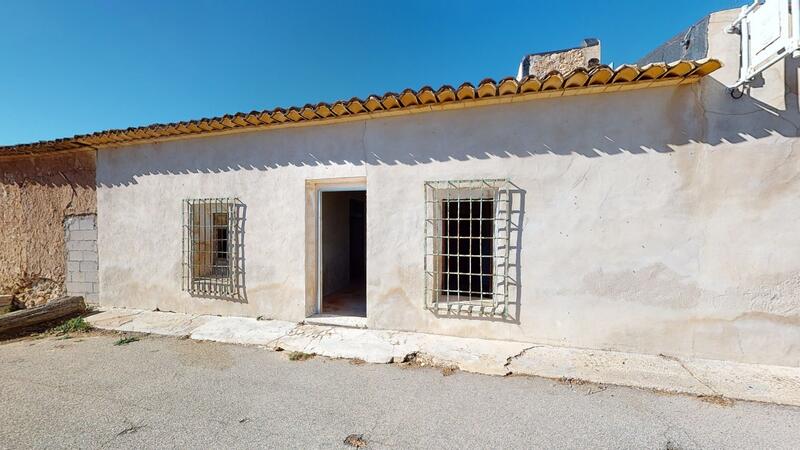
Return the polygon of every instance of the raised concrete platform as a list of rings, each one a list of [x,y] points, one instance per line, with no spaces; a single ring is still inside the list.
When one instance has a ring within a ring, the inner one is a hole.
[[[471,372],[495,375],[528,375],[555,378],[577,379],[598,383],[624,385],[680,393],[776,403],[800,406],[800,367],[756,365],[697,359],[681,359],[667,355],[650,355],[556,347],[526,343],[451,337],[428,334],[295,323],[282,321],[234,317],[205,316],[160,312],[112,309],[86,318],[88,322],[100,329],[139,332],[188,337],[192,339],[263,346],[270,349],[310,353],[328,357],[360,359],[372,363],[402,362],[412,357],[421,358],[429,363]]]

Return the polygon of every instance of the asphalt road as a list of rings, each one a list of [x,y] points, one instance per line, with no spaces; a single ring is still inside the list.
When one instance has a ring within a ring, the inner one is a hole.
[[[306,361],[290,361],[286,354],[249,347],[150,336],[124,346],[113,346],[118,336],[100,335],[68,339],[46,338],[0,343],[0,448],[351,448],[342,443],[349,434],[362,434],[368,448],[634,448],[638,449],[695,448],[797,448],[800,443],[800,408],[745,402],[722,405],[687,396],[670,395],[623,387],[572,384],[527,377],[495,377],[457,372],[445,377],[440,369],[366,364],[317,357]]]

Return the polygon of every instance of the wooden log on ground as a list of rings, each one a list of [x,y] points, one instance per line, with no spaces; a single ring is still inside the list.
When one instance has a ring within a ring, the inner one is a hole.
[[[82,296],[63,296],[49,302],[43,306],[20,310],[5,314],[0,315],[0,334],[10,331],[51,321],[64,317],[81,313],[85,310],[85,304]]]

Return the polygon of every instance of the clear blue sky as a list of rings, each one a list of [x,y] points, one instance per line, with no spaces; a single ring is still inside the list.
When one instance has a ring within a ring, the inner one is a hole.
[[[202,0],[190,1],[9,1],[0,4],[0,145],[37,141],[106,129],[199,118],[236,112],[293,106],[431,85],[452,84],[514,75],[523,54],[577,46],[584,37],[597,37],[602,41],[603,63],[630,63],[712,11],[740,6],[749,0],[587,1],[552,2],[478,1],[271,1]]]

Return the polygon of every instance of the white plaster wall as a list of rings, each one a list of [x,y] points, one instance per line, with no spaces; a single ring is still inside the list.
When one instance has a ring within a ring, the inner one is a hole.
[[[305,317],[305,180],[311,178],[365,176],[364,164],[351,162],[361,160],[364,123],[353,123],[334,127],[315,127],[285,132],[241,134],[207,139],[197,139],[101,151],[102,170],[98,170],[98,203],[99,254],[110,258],[101,266],[101,305],[122,306],[184,312],[272,317],[299,321]],[[240,302],[192,297],[181,291],[181,201],[186,198],[237,197],[245,204],[244,245],[246,299]]]
[[[585,347],[800,366],[800,157],[794,149],[798,142],[797,66],[776,66],[765,74],[766,83],[742,99],[733,100],[722,85],[736,78],[736,38],[721,32],[731,13],[711,17],[710,53],[729,65],[718,74],[694,85],[541,100],[333,125],[266,131],[98,151],[97,161],[101,299],[103,305],[300,320],[305,314],[305,179],[367,176],[368,326]],[[519,305],[510,321],[437,317],[423,309],[423,182],[429,179],[509,178],[523,194],[519,270]],[[181,198],[237,195],[247,206],[245,243],[247,300],[241,303],[194,298],[180,292]]]

